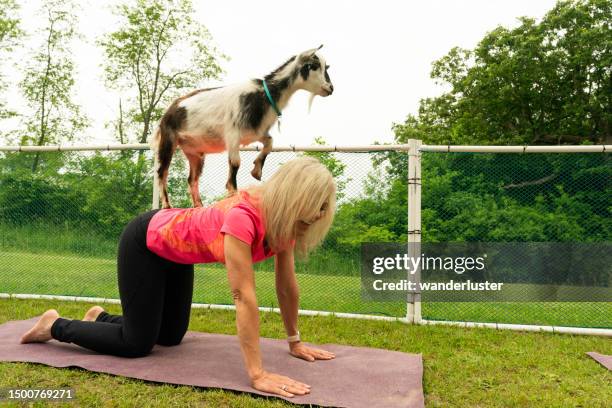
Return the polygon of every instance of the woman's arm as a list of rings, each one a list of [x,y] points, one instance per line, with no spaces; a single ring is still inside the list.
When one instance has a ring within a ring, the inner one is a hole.
[[[282,395],[286,397],[291,397],[295,395],[303,395],[310,392],[310,386],[282,375],[266,372],[263,368],[259,344],[259,311],[255,291],[255,285],[250,246],[227,233],[224,238],[224,250],[228,277],[236,310],[236,321],[239,340],[243,357],[253,388],[262,391]]]
[[[275,261],[276,290],[281,312],[287,335],[292,336],[298,334],[299,289],[295,272],[294,254],[292,249],[277,253]],[[290,352],[293,356],[309,361],[314,361],[318,359],[331,359],[335,357],[333,353],[323,350],[310,347],[305,345],[299,341],[289,342]]]
[[[236,307],[236,324],[242,353],[249,376],[253,378],[260,374],[263,370],[259,344],[259,313],[255,290],[254,275],[251,256],[251,249],[249,245],[230,235],[226,234],[224,238],[224,248],[227,272],[233,299]]]
[[[287,250],[278,253],[275,258],[275,271],[276,291],[287,336],[293,336],[299,333],[297,325],[299,302],[299,289],[295,273],[293,250]]]

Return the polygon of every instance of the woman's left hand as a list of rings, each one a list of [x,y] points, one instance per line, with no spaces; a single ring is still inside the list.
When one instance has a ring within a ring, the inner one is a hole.
[[[295,357],[303,359],[307,361],[324,360],[329,360],[335,358],[335,354],[324,350],[320,349],[313,348],[306,345],[301,342],[293,342],[289,343],[290,347],[290,354]]]

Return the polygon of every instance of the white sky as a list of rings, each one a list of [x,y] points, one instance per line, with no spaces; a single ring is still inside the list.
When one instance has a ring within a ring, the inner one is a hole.
[[[403,122],[408,113],[416,113],[419,99],[439,94],[442,90],[429,77],[432,62],[446,54],[454,46],[471,48],[489,31],[499,25],[516,26],[518,16],[540,17],[556,3],[552,0],[519,0],[505,1],[479,0],[377,1],[313,0],[298,2],[265,0],[253,1],[194,1],[198,18],[209,29],[218,48],[232,59],[222,65],[226,73],[221,83],[232,83],[255,77],[261,77],[298,52],[324,44],[321,51],[331,66],[330,75],[335,88],[334,94],[326,99],[316,97],[311,114],[307,114],[307,93],[298,92],[284,112],[281,135],[274,129],[275,145],[309,145],[316,136],[323,136],[329,144],[344,145],[368,144],[393,141],[392,122]],[[95,45],[95,40],[113,28],[115,19],[108,7],[111,2],[88,0],[82,2],[80,29],[85,38],[75,46],[75,59],[78,68],[76,101],[81,104],[92,121],[92,126],[82,138],[94,142],[116,142],[104,124],[116,117],[119,95],[105,89],[101,66],[102,52]],[[34,14],[41,2],[21,0],[23,29],[32,33],[39,23]],[[8,95],[19,106],[19,99],[14,88]],[[18,83],[19,76],[11,75],[12,83]],[[211,84],[193,84],[195,88]],[[7,122],[0,128],[7,129]]]

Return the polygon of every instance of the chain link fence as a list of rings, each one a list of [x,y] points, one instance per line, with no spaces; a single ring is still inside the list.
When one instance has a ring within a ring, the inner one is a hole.
[[[422,242],[469,242],[492,243],[505,242],[544,243],[609,243],[612,239],[612,161],[607,153],[446,153],[424,152],[422,156]],[[423,302],[422,315],[423,319],[605,328],[612,328],[612,304],[608,302],[544,302],[530,301],[527,286],[524,302],[459,302],[455,303]],[[601,283],[609,288],[612,283],[611,277],[612,265],[606,265],[607,282]],[[576,269],[575,274],[587,273]]]
[[[3,261],[0,265],[0,293],[40,294],[108,298],[118,298],[115,257],[118,238],[123,228],[131,218],[152,208],[152,153],[147,150],[87,152],[0,152],[0,250]],[[612,168],[606,154],[544,154],[422,153],[422,242],[480,241],[485,242],[519,241],[524,242],[609,242],[611,237]],[[323,245],[306,260],[299,260],[296,266],[301,292],[301,309],[401,317],[406,315],[406,302],[368,302],[361,299],[360,248],[362,242],[407,242],[407,152],[371,153],[305,152],[272,152],[264,168],[264,181],[281,164],[303,153],[316,156],[333,172],[339,187],[338,208],[333,226]],[[459,303],[422,303],[423,319],[596,327],[612,328],[612,307],[610,303]],[[196,265],[194,303],[232,304],[226,274],[220,264]],[[205,203],[224,197],[228,168],[225,154],[207,155],[200,186]],[[170,168],[169,191],[173,207],[191,206],[187,185],[187,164],[179,152]],[[273,261],[269,260],[255,265],[259,306],[277,307],[274,285]],[[242,151],[238,187],[257,183],[249,174],[257,152]]]
[[[118,238],[124,226],[135,216],[150,209],[152,204],[153,157],[150,151],[56,152],[3,152],[0,161],[0,249],[3,261],[0,267],[0,293],[57,295],[87,297],[118,298],[115,261]],[[368,153],[321,153],[273,152],[267,159],[263,174],[264,181],[283,163],[303,154],[316,156],[332,169],[339,187],[339,206],[344,209],[323,245],[306,260],[299,260],[296,265],[301,292],[301,309],[384,315],[401,317],[405,316],[405,303],[365,303],[360,298],[359,253],[361,238],[368,234],[374,239],[405,240],[406,197],[402,197],[396,206],[402,220],[385,218],[370,206],[381,205],[367,196],[384,193]],[[213,304],[233,304],[226,275],[222,265],[206,264],[197,266],[193,302]],[[200,187],[204,202],[208,203],[223,197],[228,171],[226,154],[212,154],[207,156]],[[173,207],[191,206],[187,185],[188,165],[182,154],[177,152],[170,169],[169,192]],[[274,268],[272,259],[255,265],[259,306],[278,307],[274,287]],[[243,150],[238,178],[239,188],[259,183],[249,175],[258,152]],[[369,226],[386,224],[397,232],[382,233],[383,228]],[[361,215],[379,217],[374,221],[366,219]]]

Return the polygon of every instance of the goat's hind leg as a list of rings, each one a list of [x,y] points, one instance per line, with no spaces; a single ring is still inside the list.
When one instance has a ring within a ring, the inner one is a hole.
[[[190,170],[188,180],[192,202],[194,207],[202,207],[202,202],[199,191],[199,181],[203,168],[205,155],[201,153],[185,153],[190,165]]]
[[[239,143],[240,137],[239,132],[228,139],[228,152],[229,172],[226,187],[230,196],[236,193],[237,189],[237,176],[238,170],[240,166],[240,156]]]
[[[254,163],[254,167],[252,171],[251,170],[251,174],[256,180],[261,180],[263,166],[265,162],[267,156],[270,152],[272,148],[272,137],[268,135],[264,136],[262,140],[263,146],[262,150],[253,163]]]
[[[159,190],[162,203],[162,208],[171,208],[171,206],[167,190],[167,186],[168,170],[173,156],[176,149],[176,145],[174,138],[164,132],[164,130],[160,130],[160,139],[157,150],[158,167],[157,169]]]

